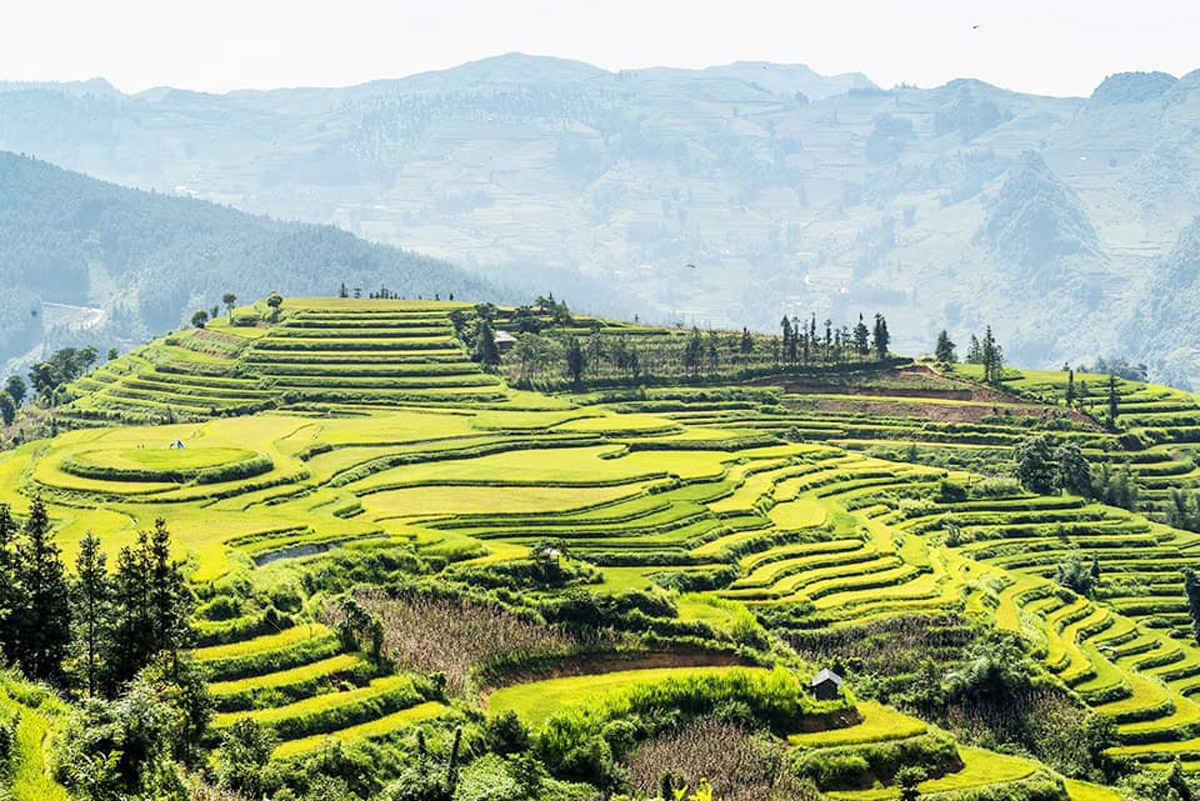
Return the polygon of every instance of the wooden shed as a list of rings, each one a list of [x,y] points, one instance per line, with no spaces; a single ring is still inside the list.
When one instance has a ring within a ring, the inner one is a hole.
[[[822,669],[814,675],[810,683],[810,689],[816,699],[821,701],[834,700],[842,697],[843,678],[829,669]]]

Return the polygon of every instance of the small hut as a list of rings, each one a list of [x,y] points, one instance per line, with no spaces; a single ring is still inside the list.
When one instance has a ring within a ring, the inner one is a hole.
[[[496,330],[493,338],[497,348],[500,353],[504,353],[510,350],[517,342],[517,338],[510,333],[504,330]]]
[[[169,448],[174,449],[185,449],[185,445],[182,440],[177,439],[169,444]]]
[[[843,678],[829,669],[821,669],[813,678],[810,683],[810,689],[816,699],[820,701],[835,700],[842,697]]]

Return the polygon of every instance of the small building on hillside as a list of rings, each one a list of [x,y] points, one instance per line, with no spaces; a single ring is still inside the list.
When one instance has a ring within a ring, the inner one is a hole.
[[[839,675],[828,669],[822,669],[814,675],[810,683],[810,689],[816,699],[820,701],[835,700],[842,697],[842,690],[843,680]]]
[[[495,330],[493,338],[499,352],[503,354],[511,349],[517,342],[517,338],[505,330]]]
[[[182,440],[177,439],[169,444],[169,448],[174,449],[183,449],[186,447]]]

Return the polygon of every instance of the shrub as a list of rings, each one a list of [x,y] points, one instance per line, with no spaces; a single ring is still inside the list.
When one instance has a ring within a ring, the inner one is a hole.
[[[528,750],[531,741],[529,732],[514,711],[508,710],[493,717],[488,720],[485,727],[485,740],[490,750],[503,755],[519,753]]]
[[[195,612],[196,617],[201,620],[218,621],[227,621],[238,617],[241,613],[241,600],[227,595],[219,595],[198,606]]]
[[[792,770],[799,776],[813,780],[821,790],[850,789],[869,786],[876,779],[890,783],[904,767],[919,767],[931,776],[939,776],[962,767],[954,739],[944,732],[932,732],[911,738],[870,743],[865,745],[797,752],[792,756]]]
[[[622,692],[610,694],[596,701],[571,707],[548,719],[537,738],[537,750],[551,768],[587,781],[587,775],[575,772],[574,763],[582,757],[574,752],[582,745],[598,738],[604,745],[603,751],[611,752],[611,747],[601,736],[607,723],[612,720],[637,716],[645,727],[640,739],[670,725],[737,708],[737,717],[747,717],[780,733],[794,730],[806,715],[832,711],[844,707],[844,702],[817,702],[812,700],[795,676],[785,669],[778,668],[768,673],[737,670],[719,674],[703,674],[671,679],[652,684],[636,685]],[[587,752],[597,755],[597,746],[586,746]]]

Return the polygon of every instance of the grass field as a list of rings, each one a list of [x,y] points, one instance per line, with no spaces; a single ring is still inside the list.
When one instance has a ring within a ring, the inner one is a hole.
[[[570,677],[527,683],[499,689],[491,693],[487,702],[488,714],[493,715],[507,711],[513,711],[530,726],[535,728],[562,709],[600,699],[609,694],[623,691],[639,685],[650,684],[669,679],[722,674],[755,669],[719,666],[721,667],[704,667],[667,668],[619,671]]]

